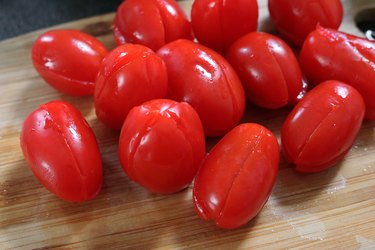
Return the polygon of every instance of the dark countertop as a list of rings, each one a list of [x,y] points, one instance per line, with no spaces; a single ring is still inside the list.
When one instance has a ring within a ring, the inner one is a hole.
[[[116,11],[117,7],[123,0],[30,0],[0,0],[0,40],[2,40],[20,35],[32,31],[62,23],[87,17]]]

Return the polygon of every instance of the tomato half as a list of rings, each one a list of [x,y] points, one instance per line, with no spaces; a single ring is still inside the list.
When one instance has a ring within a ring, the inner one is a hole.
[[[358,90],[362,96],[366,104],[366,119],[375,120],[375,42],[363,38],[357,37],[344,33],[335,30],[318,27],[315,31],[310,34],[303,45],[300,55],[300,63],[303,71],[306,75],[310,83],[317,84],[323,81],[332,80],[338,80],[349,84]]]
[[[221,53],[224,53],[229,46],[236,40],[242,36],[257,29],[258,15],[258,5],[256,0],[195,0],[192,6],[191,15],[193,31],[200,43]]]
[[[80,202],[94,198],[100,191],[102,183],[102,163],[99,149],[93,132],[82,115],[78,110],[68,103],[60,101],[53,101],[42,105],[25,119],[21,134],[21,147],[25,158],[29,166],[38,180],[51,192],[65,201]]]
[[[328,81],[318,85],[313,89],[299,102],[288,116],[282,127],[281,135],[283,150],[286,160],[296,166],[296,170],[302,172],[318,172],[333,166],[344,157],[352,145],[360,129],[364,115],[365,107],[362,97],[353,87],[338,81]]]
[[[190,24],[185,14],[176,1],[172,0],[126,0],[118,8],[114,21],[114,34],[115,40],[118,45],[126,43],[133,43],[145,45],[155,51],[165,44],[181,38],[192,39],[192,32]]]
[[[116,48],[105,57],[99,71],[96,83],[94,98],[97,117],[107,126],[113,129],[120,130],[127,115],[131,108],[141,104],[146,101],[158,98],[162,98],[166,95],[168,82],[166,66],[162,59],[147,47],[140,45],[126,44]]]
[[[252,32],[237,40],[230,48],[227,54],[227,58],[238,74],[241,80],[248,98],[255,104],[264,108],[273,109],[280,108],[288,104],[296,102],[297,97],[302,90],[302,74],[297,60],[293,52],[286,43],[279,38],[272,35],[260,32]]]
[[[181,39],[168,44],[163,47],[157,52],[164,60],[166,64],[168,73],[168,97],[177,101],[182,101],[187,102],[193,106],[199,115],[203,125],[206,135],[211,136],[219,136],[224,134],[232,128],[237,125],[243,115],[245,106],[245,97],[243,88],[239,79],[235,72],[228,62],[220,55],[214,51],[199,44],[194,43],[188,40]]]
[[[271,131],[260,125],[249,123],[245,123],[236,127],[221,139],[212,149],[207,156],[198,172],[194,182],[193,193],[194,204],[197,212],[200,217],[206,220],[213,220],[218,227],[231,229],[239,227],[245,224],[258,214],[266,202],[270,194],[276,178],[278,170],[279,158],[279,146],[276,138]]]
[[[53,87],[62,92],[67,94],[76,96],[93,95],[96,76],[101,62],[108,52],[102,43],[93,37],[77,30],[52,30],[41,35],[35,42],[32,48],[32,59],[34,67],[44,80]]]
[[[126,119],[122,129],[119,144],[119,155],[120,161],[124,170],[130,179],[137,182],[152,192],[164,194],[176,192],[188,186],[193,179],[205,155],[205,140],[202,125],[198,116],[194,109],[188,104],[183,102],[179,103],[168,99],[159,99],[147,102],[139,106],[133,108]]]
[[[307,35],[315,29],[317,24],[319,24],[327,28],[338,29],[342,21],[343,15],[343,8],[340,0],[269,0],[268,3],[269,10],[272,22],[283,37],[295,45],[301,46]]]

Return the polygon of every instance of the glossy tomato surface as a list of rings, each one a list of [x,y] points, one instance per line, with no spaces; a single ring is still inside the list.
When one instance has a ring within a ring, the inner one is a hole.
[[[118,45],[126,43],[133,43],[145,45],[155,51],[165,44],[177,39],[183,38],[188,39],[192,39],[192,32],[190,24],[185,14],[176,1],[172,0],[126,0],[118,8],[114,21],[114,34],[115,40]]]
[[[239,227],[245,224],[257,215],[269,197],[277,175],[279,160],[279,146],[276,137],[267,129],[261,125],[249,123],[245,123],[236,127],[223,137],[212,149],[208,154],[197,174],[194,184],[193,191],[193,198],[195,207],[198,214],[202,219],[214,221],[218,227],[231,229]]]
[[[237,125],[243,115],[245,106],[245,96],[243,88],[237,75],[226,59],[214,51],[199,44],[194,43],[188,40],[181,39],[168,44],[163,47],[157,52],[166,62],[168,74],[168,97],[177,101],[182,101],[187,102],[192,105],[199,115],[207,136],[218,136],[223,135],[232,128]]]
[[[283,37],[295,45],[301,46],[308,34],[314,30],[318,24],[327,28],[338,29],[342,21],[343,15],[343,7],[340,0],[269,0],[268,3],[269,10],[272,22]]]
[[[168,82],[166,66],[162,59],[147,47],[140,45],[126,44],[116,48],[104,59],[99,71],[96,83],[94,98],[97,117],[106,125],[113,129],[120,130],[127,115],[131,108],[151,99],[162,98],[166,95]]]
[[[353,87],[338,81],[328,81],[320,84],[309,92],[307,94],[303,100],[299,102],[288,116],[283,125],[281,134],[283,150],[286,160],[295,165],[297,171],[304,172],[318,172],[333,166],[344,157],[352,145],[360,129],[364,115],[365,107],[362,97]]]
[[[32,59],[34,67],[44,80],[53,87],[62,92],[71,95],[77,96],[92,95],[94,91],[95,80],[102,60],[108,52],[104,46],[100,41],[93,37],[77,30],[52,30],[41,35],[35,42],[32,49]]]
[[[295,102],[299,94],[302,90],[302,74],[297,60],[293,52],[288,45],[279,38],[272,35],[260,32],[252,32],[237,40],[230,48],[226,57],[238,74],[244,87],[247,98],[257,105],[264,108],[271,109],[276,109]]]
[[[126,120],[122,129],[119,144],[119,156],[121,164],[128,177],[146,188],[152,192],[164,194],[173,193],[181,190],[189,185],[193,179],[205,155],[205,141],[203,129],[199,118],[196,112],[189,104],[182,102],[181,103],[166,99],[158,99],[147,102],[140,106],[134,107],[130,112]]]
[[[362,38],[353,36],[345,33],[339,32],[335,30],[318,27],[315,31],[310,34],[303,46],[300,55],[300,63],[303,71],[306,75],[310,83],[317,84],[323,81],[334,79],[350,84],[360,92],[366,104],[366,119],[375,120],[375,42]]]
[[[102,163],[99,149],[93,132],[82,115],[78,110],[68,103],[60,101],[53,101],[42,105],[25,119],[21,134],[21,147],[25,158],[29,166],[38,180],[51,192],[65,201],[80,202],[94,198],[100,191],[102,183]]]
[[[229,46],[236,40],[242,36],[257,29],[258,15],[258,5],[256,0],[195,0],[192,7],[191,15],[193,31],[200,43],[221,53],[224,53]]]

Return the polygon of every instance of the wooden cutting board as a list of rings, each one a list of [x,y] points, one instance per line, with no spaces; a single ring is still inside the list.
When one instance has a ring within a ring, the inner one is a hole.
[[[294,248],[375,249],[375,122],[365,122],[353,147],[343,161],[335,167],[322,173],[306,175],[298,174],[282,160],[277,181],[269,200],[260,214],[243,228],[231,231],[218,229],[212,224],[200,220],[194,212],[191,197],[191,188],[173,195],[164,196],[151,194],[127,178],[120,167],[117,156],[117,134],[104,127],[95,117],[92,98],[74,98],[59,93],[44,83],[32,67],[30,52],[34,39],[46,30],[42,30],[0,42],[0,207],[0,249],[17,248],[29,249],[34,248],[76,248],[91,249],[95,248],[164,249],[170,248],[177,249],[237,249],[250,248],[279,249]],[[57,198],[41,186],[27,167],[19,148],[19,135],[24,118],[41,104],[54,99],[61,99],[72,103],[84,114],[97,136],[104,162],[104,184],[100,195],[93,200],[82,204],[67,203]],[[107,14],[57,26],[52,28],[71,28],[83,30],[97,36],[109,48],[114,48],[110,26],[115,14]],[[244,122],[258,122],[268,127],[279,137],[279,130],[288,110],[266,111],[250,107]],[[359,10],[375,6],[373,0],[353,1],[345,0],[345,18],[341,30],[363,36],[352,22]],[[268,18],[266,1],[262,0],[260,4],[260,31],[275,32]],[[192,1],[180,1],[181,6],[189,13]]]

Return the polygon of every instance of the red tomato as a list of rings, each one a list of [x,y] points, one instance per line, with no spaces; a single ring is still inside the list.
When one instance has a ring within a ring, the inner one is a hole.
[[[102,182],[102,163],[99,149],[93,132],[80,112],[70,104],[60,101],[54,101],[42,105],[28,116],[24,122],[21,134],[21,147],[25,158],[29,166],[38,180],[51,192],[65,201],[80,202],[94,198],[99,193]]]
[[[258,13],[258,5],[256,0],[195,0],[192,7],[191,15],[193,31],[199,42],[221,53],[225,52],[228,47],[236,40],[247,33],[257,29]]]
[[[185,101],[192,105],[200,116],[205,132],[206,136],[219,136],[224,134],[238,124],[244,112],[245,104],[245,96],[241,83],[233,69],[227,61],[219,54],[199,44],[186,40],[178,40],[164,46],[157,52],[166,62],[168,74],[168,97],[177,101]]]
[[[360,128],[364,116],[365,108],[363,100],[360,94],[355,89],[348,85],[337,81],[327,81],[319,85],[310,91],[296,106],[288,116],[282,128],[281,136],[284,155],[288,162],[292,163],[296,166],[296,170],[302,172],[317,172],[328,168],[334,165],[343,158],[350,148],[353,143]]]
[[[192,33],[190,24],[184,12],[174,0],[126,0],[118,8],[114,21],[114,34],[115,40],[118,45],[126,43],[135,43],[145,45],[153,50],[157,50],[165,44],[177,39],[183,38],[188,39],[192,39]]]
[[[140,106],[133,108],[126,119],[122,129],[119,144],[119,158],[124,170],[129,178],[137,182],[152,192],[165,194],[177,192],[188,186],[193,179],[205,155],[205,142],[203,129],[199,117],[193,108],[188,104],[183,102],[179,103],[171,100],[163,99],[158,99],[147,102]]]
[[[307,35],[315,29],[317,24],[319,24],[327,28],[338,29],[341,23],[343,16],[343,8],[340,0],[269,0],[268,5],[271,18],[273,23],[282,36],[295,45],[301,46]]]
[[[257,215],[267,200],[270,194],[275,181],[278,170],[279,158],[279,146],[276,138],[269,130],[262,126],[257,124],[246,123],[238,126],[232,130],[219,141],[210,152],[207,156],[198,172],[194,182],[193,193],[194,204],[197,212],[200,217],[206,220],[213,220],[218,227],[231,229],[239,227],[245,224]]]
[[[300,56],[300,60],[301,66],[309,81],[313,84],[317,84],[323,81],[330,80],[338,80],[349,84],[358,90],[361,94],[366,104],[366,119],[375,120],[375,42],[333,30],[319,27],[311,33],[304,43]]]
[[[272,109],[276,109],[295,102],[299,94],[302,90],[302,74],[297,60],[293,52],[286,43],[277,37],[269,34],[258,32],[252,32],[242,37],[233,44],[228,51],[227,58],[238,74],[246,92],[246,96],[254,103],[264,108]]]
[[[77,96],[92,95],[94,91],[94,86],[99,67],[102,60],[108,52],[102,43],[93,37],[77,30],[53,30],[42,34],[35,42],[32,49],[32,59],[34,67],[45,81],[53,87],[62,92],[71,95]]]
[[[166,67],[162,59],[151,50],[146,47],[141,45],[126,44],[116,48],[104,59],[99,71],[97,79],[94,97],[96,112],[98,118],[109,127],[113,129],[120,130],[127,115],[131,108],[151,99],[162,98],[166,95],[168,82]]]

